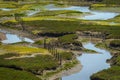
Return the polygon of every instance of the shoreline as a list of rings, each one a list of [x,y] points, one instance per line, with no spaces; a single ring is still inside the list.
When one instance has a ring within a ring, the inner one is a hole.
[[[74,64],[74,66],[67,70],[62,70],[59,72],[50,76],[49,78],[48,76],[48,80],[56,80],[54,79],[59,78],[64,76],[73,75],[71,74],[76,73],[82,69],[82,66],[78,60],[77,59],[78,63]],[[40,39],[41,37],[40,38],[36,36],[32,36],[32,34],[31,34],[26,31],[17,30],[11,29],[4,27],[0,26],[0,29],[3,30],[7,31],[9,33],[19,35],[23,37],[31,38],[32,40],[36,39]],[[72,51],[76,57],[75,56],[75,60],[77,56],[82,54],[82,52],[74,51]],[[42,36],[42,38],[43,38],[43,37]],[[77,52],[77,53],[76,54],[76,52]],[[63,66],[64,68],[64,65]],[[56,71],[56,70],[55,69],[55,71]]]
[[[48,76],[48,80],[55,80],[62,77],[71,75],[80,71],[82,68],[83,67],[80,62],[78,63],[73,67],[67,70],[63,70],[59,72],[58,73],[53,75],[49,77]]]
[[[57,80],[55,79],[60,78],[66,76],[71,75],[78,72],[82,69],[82,63],[81,65],[79,60],[79,63],[75,64],[74,67],[71,68],[67,70],[62,70],[59,72],[54,74],[49,77],[48,76],[48,80]],[[20,30],[9,29],[7,28],[8,29],[3,28],[0,30],[5,30],[9,32],[14,34],[19,35],[26,37],[27,36],[29,38],[33,39],[37,39],[40,37],[34,37],[36,36],[32,37],[31,34],[24,31],[24,32]],[[88,40],[93,42],[94,43],[98,42],[99,40],[101,43],[101,39],[99,38],[92,38],[84,36],[78,36],[81,37],[84,39],[87,38]],[[78,55],[81,55],[83,53],[81,51],[77,52],[79,51],[73,51],[75,52],[71,51],[77,56],[75,57],[76,59]],[[27,34],[26,35],[26,33],[27,33]],[[87,40],[87,42],[88,42],[88,41]],[[78,61],[78,60],[77,59],[77,61]]]

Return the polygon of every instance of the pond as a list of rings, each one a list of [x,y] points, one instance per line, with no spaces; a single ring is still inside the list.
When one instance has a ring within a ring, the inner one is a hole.
[[[90,42],[89,43],[83,44],[84,48],[94,50],[99,53],[97,54],[92,54],[84,53],[80,56],[76,58],[81,62],[81,63],[83,66],[83,68],[77,73],[73,74],[69,76],[66,76],[62,77],[62,80],[90,80],[90,76],[95,73],[100,71],[104,69],[108,69],[110,66],[110,64],[106,63],[106,60],[111,58],[112,57],[109,51],[102,49],[100,49],[95,47],[95,44],[94,44]]]
[[[83,17],[79,16],[81,17],[78,16],[78,19],[91,20],[105,20],[113,18],[118,15],[120,14],[118,13],[112,12],[108,12],[96,11],[90,10],[88,6],[74,6],[62,7],[58,7],[53,4],[49,4],[51,5],[47,5],[45,8],[49,10],[70,10],[79,11],[87,14],[82,16]]]
[[[20,35],[12,34],[11,33],[1,30],[0,31],[0,32],[5,33],[6,39],[2,41],[2,43],[6,43],[7,44],[11,43],[22,42],[23,41],[33,43],[34,41],[28,38],[19,36]]]

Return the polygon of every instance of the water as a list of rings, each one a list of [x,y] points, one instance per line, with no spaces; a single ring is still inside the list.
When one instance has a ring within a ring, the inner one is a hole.
[[[51,5],[47,5],[46,8],[46,9],[51,10],[73,10],[83,12],[90,12],[89,7],[85,7],[77,6],[71,6],[67,7],[63,8],[65,7],[62,8],[54,6],[54,4],[49,4]]]
[[[92,10],[91,15],[87,15],[82,17],[82,19],[89,20],[107,20],[113,18],[118,15],[118,13],[108,12],[97,12],[93,11]]]
[[[7,11],[15,10],[16,9],[4,8],[0,8],[0,10]]]
[[[93,43],[89,42],[89,43],[82,45],[85,47],[83,48],[94,50],[100,54],[93,54],[83,53],[82,56],[77,57],[77,58],[81,63],[83,66],[82,70],[80,72],[73,74],[69,76],[62,77],[62,80],[90,80],[90,76],[95,73],[100,71],[104,69],[108,69],[110,66],[110,64],[106,63],[106,60],[111,58],[113,56],[111,56],[109,51],[102,49],[96,48]]]
[[[40,10],[36,10],[34,11],[30,11],[26,14],[29,16],[35,15],[36,14],[40,12]]]
[[[4,31],[0,30],[0,32],[5,33],[6,39],[7,40],[3,40],[2,43],[6,43],[6,44],[19,42],[25,41],[28,42],[33,43],[34,41],[28,38],[19,36],[19,35],[9,33],[9,32]]]
[[[53,4],[49,4],[51,5],[47,5],[45,8],[49,10],[70,10],[79,11],[84,13],[88,12],[86,13],[90,13],[81,17],[82,16],[79,17],[78,15],[78,19],[91,20],[107,20],[113,18],[118,15],[120,15],[118,13],[110,12],[104,12],[94,11],[90,10],[88,6],[71,6],[63,8],[57,7]]]

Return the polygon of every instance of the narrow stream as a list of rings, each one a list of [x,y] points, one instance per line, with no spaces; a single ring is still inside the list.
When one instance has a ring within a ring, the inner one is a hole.
[[[73,74],[69,76],[62,77],[62,80],[90,80],[90,76],[95,73],[100,71],[104,69],[106,69],[110,67],[110,64],[106,63],[106,60],[111,58],[112,57],[109,51],[103,49],[97,48],[94,46],[96,45],[90,42],[89,43],[83,44],[84,48],[94,50],[99,53],[97,54],[85,53],[81,54],[83,55],[76,58],[81,62],[81,63],[83,66],[82,70],[80,72]]]

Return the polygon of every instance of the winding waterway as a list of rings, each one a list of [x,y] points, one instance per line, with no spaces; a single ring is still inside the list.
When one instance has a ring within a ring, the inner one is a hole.
[[[80,72],[73,74],[69,76],[62,77],[62,80],[90,80],[90,76],[95,73],[100,71],[104,69],[106,69],[110,67],[110,64],[106,63],[106,60],[111,58],[112,57],[109,51],[103,49],[97,48],[94,46],[96,45],[90,42],[83,44],[84,48],[94,50],[99,53],[97,54],[93,54],[89,53],[91,54],[87,53],[83,53],[82,56],[78,56],[77,58],[81,63],[83,66],[82,70]]]
[[[98,54],[84,53],[80,56],[77,57],[77,58],[81,63],[83,66],[83,68],[77,73],[67,76],[62,77],[62,80],[90,80],[90,76],[95,73],[100,71],[104,69],[106,69],[110,67],[110,64],[106,63],[106,60],[111,58],[112,57],[109,51],[108,51],[104,49],[97,48],[94,46],[96,45],[90,42],[83,44],[84,48],[94,50],[97,52],[98,52]],[[71,6],[63,8],[59,8],[55,6],[52,4],[49,5],[48,6],[47,4],[46,9],[51,10],[73,10],[82,12],[87,13],[91,13],[88,15],[86,15],[82,17],[78,17],[79,19],[92,20],[105,20],[113,18],[118,15],[118,13],[112,12],[105,12],[93,11],[89,9],[89,7],[73,6]],[[14,34],[3,32],[4,33],[6,34],[6,40],[3,40],[2,43],[12,43],[24,41],[31,42],[31,43],[34,42],[34,41],[28,38],[19,36]],[[29,16],[36,14],[36,13],[40,11],[34,12],[35,11],[31,12],[30,11]],[[1,9],[4,10],[10,10],[8,9]],[[110,24],[115,24],[114,22]],[[3,31],[0,31],[1,32]]]
[[[65,7],[59,8],[61,7],[57,7],[53,4],[49,4],[51,5],[47,5],[45,8],[52,11],[55,10],[68,10],[79,11],[84,13],[88,13],[87,14],[81,17],[82,16],[78,16],[78,19],[91,20],[105,20],[113,18],[118,15],[120,14],[118,13],[112,12],[108,12],[96,11],[90,10],[88,6],[71,6]]]

